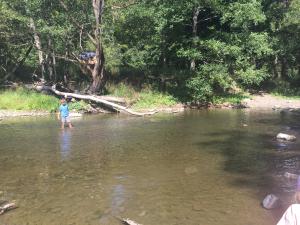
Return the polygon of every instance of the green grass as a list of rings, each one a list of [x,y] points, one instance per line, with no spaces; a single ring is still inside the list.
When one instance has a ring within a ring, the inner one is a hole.
[[[69,107],[69,110],[72,111],[84,111],[88,109],[90,107],[89,104],[82,100],[80,101],[76,101],[68,103]]]
[[[15,110],[37,110],[53,112],[56,111],[59,105],[59,100],[53,96],[46,95],[32,91],[26,90],[22,88],[18,88],[17,90],[8,90],[0,92],[0,109]]]
[[[236,94],[230,94],[219,96],[213,96],[212,101],[213,104],[221,104],[227,102],[231,104],[240,104],[242,101],[243,100],[250,97],[249,94],[245,93],[238,93]]]
[[[119,83],[121,84],[107,84],[106,88],[109,95],[113,95],[111,96],[126,98],[124,99],[129,103],[136,100],[139,96],[139,92],[133,88],[133,87],[129,85],[125,85],[124,83]]]
[[[108,94],[113,96],[125,98],[128,103],[132,104],[132,108],[137,109],[145,109],[162,107],[167,106],[172,106],[178,103],[178,101],[172,96],[168,94],[165,94],[154,91],[149,88],[145,88],[139,91],[138,91],[131,86],[123,83],[115,85],[116,84],[111,84],[107,85]]]
[[[169,107],[177,104],[178,103],[174,97],[169,95],[151,91],[147,90],[143,90],[140,94],[138,100],[134,103],[132,107],[136,109],[140,109],[153,108],[168,106]]]
[[[44,111],[53,112],[57,111],[60,104],[59,99],[53,96],[47,95],[33,91],[27,90],[23,88],[19,88],[16,90],[8,90],[0,92],[0,109],[13,110],[31,110]],[[79,111],[87,109],[90,106],[86,102],[82,101],[75,101],[69,103],[69,110]]]

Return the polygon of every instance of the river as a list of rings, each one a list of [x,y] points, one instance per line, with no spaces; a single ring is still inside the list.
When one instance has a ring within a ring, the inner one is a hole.
[[[116,217],[128,218],[145,225],[275,225],[283,210],[264,210],[260,204],[265,195],[272,192],[281,195],[285,200],[290,199],[295,188],[293,183],[284,181],[281,175],[285,172],[298,172],[299,164],[297,153],[300,143],[278,143],[274,138],[278,132],[300,133],[299,117],[271,111],[237,110],[203,110],[185,112],[181,114],[165,114],[142,118],[118,115],[105,115],[87,116],[73,121],[75,128],[61,131],[59,122],[54,117],[24,118],[4,120],[0,122],[0,200],[15,200],[19,208],[0,216],[0,224],[11,225],[77,225],[120,224]]]

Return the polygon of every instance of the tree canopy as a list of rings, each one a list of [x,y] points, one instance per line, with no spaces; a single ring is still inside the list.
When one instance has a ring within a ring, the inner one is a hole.
[[[255,88],[277,80],[284,81],[297,88],[300,80],[299,30],[300,0],[280,0],[275,1],[265,0],[184,0],[175,2],[170,0],[92,0],[88,1],[52,0],[3,0],[0,4],[0,81],[4,82],[8,80],[31,81],[34,75],[49,82],[63,82],[67,84],[74,82],[84,89],[84,84],[88,84],[88,89],[92,92],[104,92],[106,80],[132,80],[143,79],[162,91],[166,91],[174,95],[196,101],[208,101],[213,95],[233,92],[240,89]],[[95,57],[92,63],[80,59],[79,55],[84,52],[95,52]]]

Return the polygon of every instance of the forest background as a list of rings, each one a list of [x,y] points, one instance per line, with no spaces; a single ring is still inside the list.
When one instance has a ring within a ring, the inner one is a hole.
[[[108,94],[124,97],[133,96],[139,93],[139,98],[144,96],[146,105],[151,104],[149,99],[163,99],[161,104],[174,104],[178,102],[189,102],[200,103],[215,102],[226,97],[239,99],[247,92],[258,90],[265,90],[285,95],[300,95],[300,44],[299,40],[300,30],[300,0],[294,0],[125,0],[3,0],[0,3],[0,83],[5,86],[11,82],[30,83],[41,81],[50,84],[60,84],[77,92],[92,94]],[[82,53],[92,53],[94,57],[93,65],[82,59]]]

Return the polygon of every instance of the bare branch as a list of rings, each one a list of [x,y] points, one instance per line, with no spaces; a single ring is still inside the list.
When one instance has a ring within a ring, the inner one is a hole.
[[[55,58],[62,59],[66,61],[73,62],[73,63],[77,63],[79,61],[71,59],[65,56],[57,55],[56,53]]]

